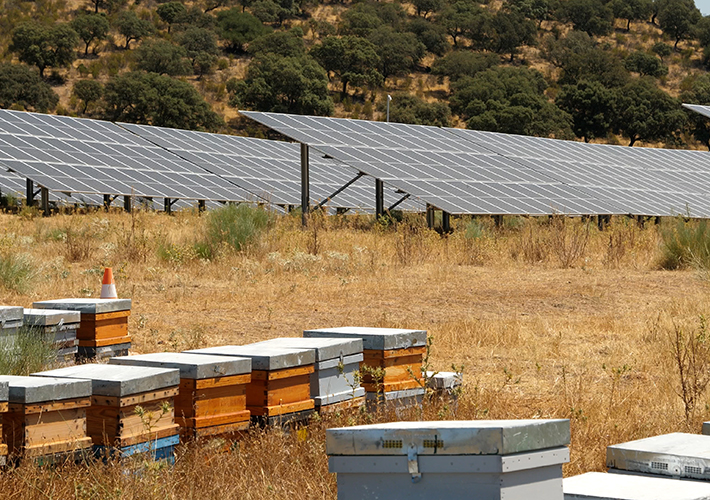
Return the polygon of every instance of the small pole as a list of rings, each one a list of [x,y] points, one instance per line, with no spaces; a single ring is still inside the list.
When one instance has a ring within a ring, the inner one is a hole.
[[[390,102],[392,99],[391,95],[388,94],[387,97],[387,106],[386,117],[386,121],[389,122],[390,118]]]
[[[132,197],[130,196],[124,196],[124,209],[127,213],[131,213],[132,209]]]
[[[50,215],[49,196],[49,192],[48,188],[41,187],[41,206],[44,216],[46,217]]]
[[[309,146],[302,143],[300,148],[301,156],[301,197],[302,219],[302,225],[307,226],[307,217],[310,209],[309,206],[310,201],[309,197]]]
[[[105,211],[108,211],[112,201],[110,195],[106,194],[104,194],[103,197],[103,204]]]
[[[442,229],[443,233],[447,234],[451,232],[450,214],[446,211],[442,211]]]
[[[204,200],[198,200],[198,212],[200,213],[205,212],[206,208],[206,201]]]
[[[29,208],[30,207],[34,205],[34,183],[30,178],[26,179],[26,204]]]
[[[428,204],[427,203],[426,212],[426,217],[427,225],[429,229],[434,229],[435,217],[434,207]]]
[[[164,212],[169,215],[170,215],[172,211],[171,209],[172,205],[171,200],[170,198],[164,198]]]
[[[379,179],[376,179],[375,182],[376,209],[376,215],[378,218],[384,215],[384,190],[383,181]]]

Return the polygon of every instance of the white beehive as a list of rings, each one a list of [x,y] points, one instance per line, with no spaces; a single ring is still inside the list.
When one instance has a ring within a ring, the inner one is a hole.
[[[24,309],[20,306],[0,306],[0,343],[5,342],[13,342],[14,338],[18,331],[23,325],[23,313]]]
[[[44,334],[48,341],[53,344],[57,351],[57,360],[69,362],[73,362],[78,350],[78,341],[77,334],[80,324],[81,315],[78,311],[43,309],[24,309],[24,321],[25,325]]]
[[[710,500],[710,484],[696,481],[679,481],[674,479],[657,477],[648,477],[620,474],[608,474],[596,472],[593,472],[567,478],[563,481],[564,494],[564,500]]]
[[[461,421],[399,422],[332,429],[327,430],[326,443],[330,471],[337,473],[338,500],[386,499],[391,500],[428,500],[436,498],[491,500],[563,500],[562,464],[569,461],[570,424],[568,420],[506,420],[500,421]]]

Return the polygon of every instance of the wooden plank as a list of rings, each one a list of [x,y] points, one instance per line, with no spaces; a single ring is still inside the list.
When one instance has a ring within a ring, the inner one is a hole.
[[[360,407],[365,404],[366,398],[364,396],[356,398],[336,403],[327,405],[322,405],[318,408],[319,414],[332,414],[338,412]]]
[[[250,420],[245,421],[233,424],[213,426],[212,427],[196,428],[185,427],[181,428],[180,433],[182,439],[185,440],[200,438],[217,437],[226,437],[232,440],[237,438],[239,433],[248,429],[251,424]],[[229,443],[227,443],[225,451],[227,451],[229,447]]]
[[[30,414],[25,417],[25,426],[24,447],[27,448],[38,446],[45,446],[50,443],[57,442],[73,441],[87,437],[87,430],[86,409],[83,408],[79,409],[61,410],[39,414]]]
[[[251,373],[239,375],[220,377],[199,380],[189,379],[181,379],[180,387],[192,390],[208,389],[222,387],[248,384],[251,380]]]
[[[3,413],[8,411],[9,407],[9,403],[7,402],[0,402],[0,413]],[[1,419],[1,415],[0,417]]]
[[[8,455],[8,446],[5,444],[0,444],[0,456],[4,456]]]
[[[112,336],[109,338],[83,339],[79,339],[79,346],[84,347],[104,347],[108,346],[124,344],[132,342],[131,336],[126,334],[127,335],[122,335]]]
[[[82,437],[84,438],[59,442],[55,442],[48,444],[28,447],[23,450],[22,455],[27,458],[45,456],[59,453],[63,453],[90,448],[92,443],[91,439],[87,437]]]
[[[159,431],[174,425],[174,409],[171,404],[169,412],[162,413],[162,406],[165,401],[154,401],[141,405],[145,413],[142,419],[135,411],[135,407],[127,407],[120,410],[119,415],[119,426],[120,432],[117,437],[121,439],[137,436],[146,435],[150,432]],[[149,414],[153,415],[152,422],[149,418]]]
[[[310,400],[275,406],[269,406],[247,407],[251,412],[252,416],[273,416],[282,415],[290,413],[294,413],[315,408],[313,399],[308,399]]]
[[[51,412],[59,410],[63,410],[81,408],[88,408],[91,404],[91,398],[87,397],[68,400],[52,402],[31,404],[26,405],[17,403],[13,403],[9,405],[10,411],[17,412],[21,412],[25,414],[30,414]]]
[[[363,383],[362,386],[368,392],[388,392],[405,390],[419,388],[423,387],[416,380],[412,379],[406,381],[387,383],[381,384],[367,383]]]
[[[140,435],[133,436],[125,438],[118,438],[113,445],[121,447],[130,446],[171,436],[179,434],[180,427],[176,424],[170,426],[165,428]]]
[[[12,411],[3,415],[3,423],[2,430],[4,443],[8,446],[10,454],[20,454],[24,443],[24,430],[25,424],[24,414],[20,412],[12,412]]]
[[[256,380],[248,385],[246,394],[247,406],[272,406],[280,404],[287,404],[305,400],[310,397],[310,375],[300,375],[302,376],[267,381],[261,380]]]
[[[125,310],[123,311],[119,311],[103,313],[95,314],[81,314],[81,322],[87,321],[88,322],[96,322],[120,318],[128,318],[131,314],[131,310]]]
[[[215,415],[207,417],[187,418],[176,417],[174,422],[183,427],[191,427],[200,428],[230,424],[235,424],[247,420],[249,420],[251,415],[249,410],[243,410],[243,411],[227,414]]]
[[[138,394],[121,398],[105,396],[91,396],[92,405],[105,406],[125,407],[137,405],[156,400],[171,398],[173,398],[179,394],[179,386],[169,388]]]
[[[296,367],[287,369],[270,371],[256,370],[252,371],[251,378],[252,380],[276,380],[314,373],[314,365],[308,365],[306,366]]]

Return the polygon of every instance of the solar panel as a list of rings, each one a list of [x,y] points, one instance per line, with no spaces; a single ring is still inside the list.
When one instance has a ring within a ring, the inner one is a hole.
[[[710,117],[710,106],[691,104],[683,104],[683,108],[684,107],[695,112],[707,117]]]
[[[322,152],[451,214],[518,214],[541,215],[558,213],[571,214],[610,214],[627,213],[615,199],[599,197],[589,191],[569,186],[551,176],[515,159],[508,158],[470,140],[451,133],[447,129],[403,124],[255,112],[241,113],[295,140],[309,145]]]
[[[252,198],[251,194],[202,168],[163,149],[110,122],[5,110],[0,110],[0,165],[54,192],[119,195],[177,199],[228,201],[246,201]]]
[[[301,205],[300,146],[292,143],[227,135],[121,123],[122,127],[151,142],[166,149],[214,174],[224,178],[259,198],[278,205]],[[348,166],[315,154],[310,154],[310,197],[317,203],[327,199],[340,188],[356,177],[358,171]],[[370,178],[361,177],[343,191],[326,202],[328,207],[371,210],[374,206],[374,181]],[[389,189],[385,194],[385,204],[390,207],[402,196]],[[422,210],[422,205],[408,201],[398,208]]]

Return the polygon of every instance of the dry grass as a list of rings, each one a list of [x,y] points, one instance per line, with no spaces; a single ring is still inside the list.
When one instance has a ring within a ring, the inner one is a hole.
[[[173,217],[145,212],[132,217],[118,213],[29,219],[1,214],[0,254],[25,253],[38,266],[31,287],[22,291],[0,288],[0,303],[28,306],[33,300],[99,295],[102,265],[114,266],[119,295],[134,299],[130,326],[136,352],[175,350],[228,343],[245,343],[280,336],[298,336],[303,329],[339,325],[423,327],[434,337],[433,366],[444,371],[453,363],[465,365],[465,391],[456,408],[433,405],[399,418],[572,418],[572,462],[564,469],[567,475],[603,469],[606,445],[671,431],[698,432],[702,421],[710,416],[707,394],[703,390],[687,419],[672,345],[676,330],[697,331],[699,315],[709,312],[708,281],[695,271],[660,271],[657,264],[662,252],[658,228],[650,224],[642,230],[632,221],[617,217],[606,232],[578,221],[507,219],[500,230],[484,218],[473,233],[461,220],[455,233],[446,239],[422,227],[422,220],[412,219],[395,229],[374,224],[368,217],[320,220],[317,232],[301,230],[298,219],[283,216],[263,238],[241,253],[225,253],[214,261],[202,261],[189,251],[204,222],[194,213],[182,212]],[[138,474],[127,474],[117,467],[69,467],[47,472],[26,466],[0,476],[0,491],[9,498],[336,498],[334,478],[328,474],[322,432],[329,426],[391,419],[394,415],[357,414],[314,423],[306,440],[276,432],[256,433],[243,440],[237,453],[218,454],[207,446],[183,449],[174,470],[157,468]],[[71,252],[61,233],[68,227],[92,240],[92,252]],[[168,258],[158,248],[168,243],[174,251]]]

